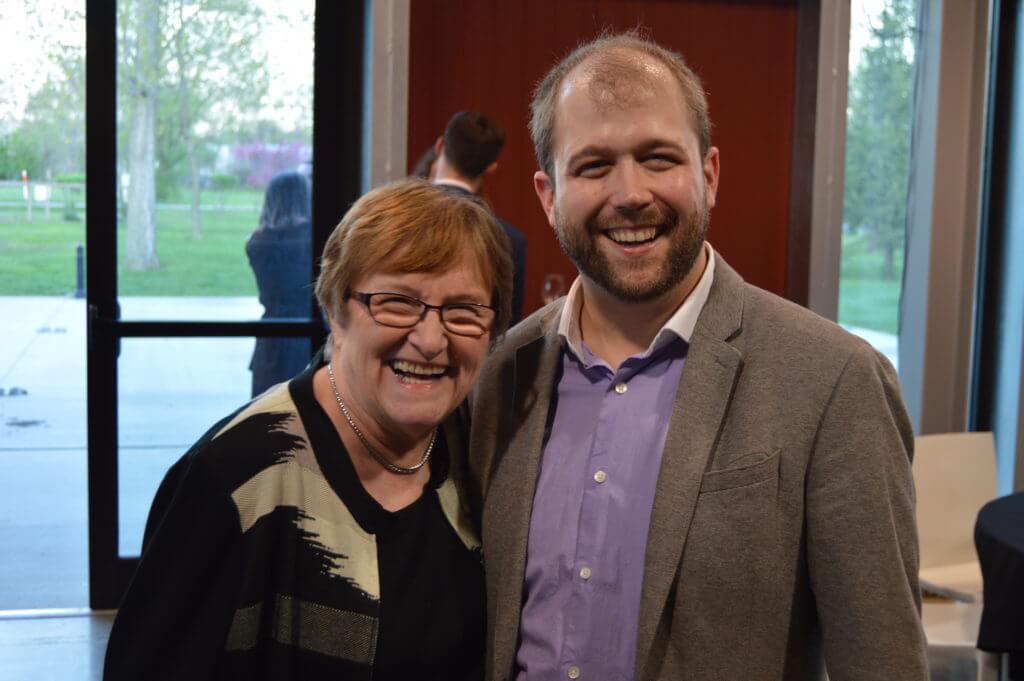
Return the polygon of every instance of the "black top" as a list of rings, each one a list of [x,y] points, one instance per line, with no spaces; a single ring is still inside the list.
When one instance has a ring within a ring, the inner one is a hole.
[[[450,474],[448,450],[440,435],[428,485],[418,500],[395,514],[385,511],[363,488],[331,422],[312,395],[312,367],[288,384],[280,385],[218,423],[171,468],[157,492],[147,524],[140,564],[119,611],[109,639],[104,677],[108,681],[124,679],[402,679],[481,679],[485,628],[483,578],[478,539]]]
[[[286,229],[259,229],[252,234],[246,244],[246,251],[256,279],[260,301],[264,308],[263,318],[309,318],[312,309],[311,228],[309,222],[305,222]],[[303,338],[257,338],[250,366],[252,373],[252,396],[256,396],[278,383],[289,380],[303,370],[309,361],[311,353],[310,340]]]
[[[978,638],[978,648],[990,651],[1024,653],[1024,491],[991,501],[981,508],[977,517],[975,529],[975,541],[983,578],[983,609]]]
[[[482,566],[479,552],[471,555],[452,529],[441,508],[436,491],[448,477],[449,455],[445,438],[440,433],[430,460],[431,477],[421,498],[397,512],[386,511],[362,486],[348,455],[320,464],[360,526],[376,537],[381,578],[380,625],[373,681],[424,679],[470,679],[483,677],[480,653],[483,649],[486,623]],[[316,405],[307,424],[314,452],[344,448],[332,423],[312,394],[312,383],[304,374],[291,383],[296,402]]]

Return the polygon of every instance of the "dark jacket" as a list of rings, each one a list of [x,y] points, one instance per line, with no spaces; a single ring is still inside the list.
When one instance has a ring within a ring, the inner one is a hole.
[[[311,311],[312,286],[311,281],[311,232],[309,223],[303,223],[288,229],[261,229],[254,232],[246,244],[246,251],[256,278],[260,301],[265,310],[263,318],[308,318]],[[288,380],[302,371],[310,360],[310,341],[302,338],[257,338],[250,366],[252,373],[252,395],[256,396],[275,384]]]

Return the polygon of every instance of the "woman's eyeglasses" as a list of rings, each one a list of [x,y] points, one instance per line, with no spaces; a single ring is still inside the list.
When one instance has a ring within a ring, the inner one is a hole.
[[[422,321],[430,310],[437,310],[444,327],[453,334],[472,337],[481,337],[489,332],[496,315],[494,308],[486,305],[471,303],[453,303],[442,305],[432,305],[414,297],[392,292],[366,292],[350,291],[349,296],[367,306],[372,319],[377,323],[385,326],[399,328],[410,328]]]

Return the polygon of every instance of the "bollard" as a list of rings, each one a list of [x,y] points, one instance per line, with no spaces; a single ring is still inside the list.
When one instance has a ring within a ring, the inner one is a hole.
[[[85,297],[84,282],[84,247],[81,243],[76,246],[76,288],[74,296],[77,300]]]

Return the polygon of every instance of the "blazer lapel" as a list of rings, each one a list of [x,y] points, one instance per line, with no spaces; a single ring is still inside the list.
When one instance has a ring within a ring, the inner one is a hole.
[[[652,511],[648,536],[638,630],[636,657],[636,678],[643,678],[642,672],[678,569],[698,497],[701,481],[730,401],[734,384],[742,364],[741,353],[727,341],[740,329],[742,313],[742,279],[716,254],[716,270],[711,292],[693,334],[669,426]]]
[[[518,635],[529,528],[536,482],[554,381],[561,355],[561,345],[557,332],[558,310],[541,322],[542,335],[520,346],[515,353],[513,375],[507,447],[498,444],[504,451],[492,479],[487,495],[489,508],[485,514],[496,529],[487,533],[488,555],[502,557],[499,565],[488,564],[488,578],[496,581],[494,649],[494,672],[498,678],[504,678],[512,666]]]

